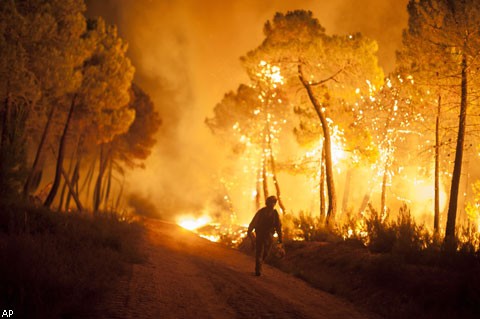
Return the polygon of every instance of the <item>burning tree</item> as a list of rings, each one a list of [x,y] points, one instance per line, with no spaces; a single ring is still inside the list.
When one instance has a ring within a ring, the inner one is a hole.
[[[384,218],[387,213],[387,187],[392,184],[392,179],[397,172],[401,175],[405,167],[412,158],[418,158],[419,149],[409,147],[407,141],[422,135],[414,124],[419,121],[423,123],[423,115],[414,108],[412,95],[415,94],[413,77],[409,76],[405,79],[400,75],[393,75],[385,79],[385,84],[379,88],[371,87],[367,95],[360,95],[361,102],[355,104],[354,108],[357,115],[355,126],[366,128],[371,134],[375,147],[378,151],[379,156],[372,166],[374,173],[371,185],[360,206],[359,213],[363,212],[369,203],[371,194],[376,185],[380,185],[380,213]],[[397,153],[402,148],[408,158],[402,158]]]
[[[431,90],[438,96],[438,107],[437,114],[440,115],[441,101],[444,96],[456,100],[455,105],[458,111],[458,121],[454,164],[451,183],[447,222],[445,236],[445,242],[448,247],[454,247],[455,229],[460,182],[466,134],[465,135],[468,106],[474,104],[474,90],[478,85],[476,74],[478,67],[478,51],[480,47],[479,32],[478,26],[480,22],[480,3],[474,0],[458,1],[441,0],[429,1],[423,0],[417,1],[411,0],[408,6],[409,16],[409,24],[404,36],[404,48],[403,53],[404,59],[413,71],[422,74],[424,79],[429,78]],[[438,141],[435,147],[439,147]]]
[[[369,79],[373,85],[380,85],[383,79],[382,70],[378,67],[376,55],[377,47],[376,43],[358,34],[343,36],[329,36],[311,12],[298,10],[285,14],[277,13],[272,21],[267,21],[264,28],[265,39],[259,47],[249,52],[243,59],[250,74],[261,61],[280,66],[285,82],[292,90],[297,90],[300,84],[306,94],[321,124],[325,148],[325,157],[326,179],[329,202],[326,223],[333,222],[336,210],[336,197],[333,174],[331,133],[329,126],[329,112],[340,105],[340,101],[354,98],[356,88],[362,88],[367,86],[366,80]],[[331,103],[327,103],[327,96],[332,98]]]
[[[268,177],[272,178],[281,211],[285,212],[285,207],[282,200],[276,169],[275,149],[282,128],[287,122],[285,118],[288,111],[286,97],[281,88],[283,84],[283,78],[278,67],[271,65],[261,60],[252,76],[252,82],[250,86],[240,85],[236,93],[231,92],[225,95],[223,99],[214,109],[215,117],[206,119],[206,124],[216,133],[220,133],[232,143],[234,152],[246,155],[250,162],[249,167],[244,167],[244,171],[253,169],[256,179],[255,201],[258,209],[260,205],[260,195],[263,189],[264,200],[269,196]]]

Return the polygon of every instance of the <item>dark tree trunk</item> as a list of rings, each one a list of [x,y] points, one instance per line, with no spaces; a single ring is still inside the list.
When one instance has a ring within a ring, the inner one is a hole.
[[[9,94],[8,92],[4,102],[4,108],[2,112],[2,128],[0,140],[0,196],[3,196],[4,186],[6,189],[8,185],[7,176],[7,171],[6,173],[7,168],[5,164],[6,156],[7,156],[6,151],[8,147],[8,134],[10,123],[10,115],[11,111],[9,98]]]
[[[99,162],[100,160],[99,170],[95,185],[94,192],[94,198],[93,205],[94,213],[98,213],[100,206],[102,198],[101,199],[102,195],[101,193],[102,189],[102,185],[104,174],[106,169],[106,165],[109,159],[109,151],[105,150],[105,146],[103,143],[101,146],[100,153],[100,157]]]
[[[331,138],[327,120],[324,111],[323,111],[320,103],[317,99],[314,94],[311,86],[308,81],[304,77],[301,62],[298,66],[298,75],[301,82],[308,94],[310,100],[320,120],[324,136],[325,158],[326,179],[328,196],[329,202],[326,220],[327,225],[334,223],[336,212],[336,196],[333,175],[333,169],[331,145]]]
[[[50,207],[57,193],[60,184],[63,167],[63,163],[66,146],[66,143],[68,131],[74,111],[77,95],[75,94],[72,99],[69,111],[60,142],[57,160],[55,175],[53,184],[51,189],[43,206]]]
[[[66,196],[68,197],[69,192],[66,192],[67,188],[67,184],[68,183],[64,182],[61,192],[59,205],[58,206],[58,211],[61,211],[63,207],[64,201],[66,201]],[[74,151],[71,157],[71,159],[69,163],[68,174],[70,176],[72,172],[73,168],[73,159],[75,156],[75,152],[77,151]],[[68,205],[65,206],[65,211],[68,211]]]
[[[270,133],[270,129],[268,129],[268,134],[269,132],[268,139],[268,147],[270,155],[270,160],[272,175],[273,180],[276,191],[276,195],[278,202],[280,208],[282,212],[282,214],[286,214],[286,210],[282,200],[281,195],[280,187],[276,174],[275,158],[274,158],[272,145],[271,144]]]
[[[267,161],[265,153],[265,152],[263,149],[262,156],[262,181],[264,197],[264,200],[266,200],[269,195],[268,186],[267,171],[267,167],[266,163]]]
[[[38,178],[40,171],[40,161],[42,154],[50,128],[53,118],[55,111],[55,106],[52,106],[48,115],[47,121],[44,128],[35,156],[31,169],[27,177],[24,187],[23,193],[25,198],[27,198],[32,190],[35,179],[38,186],[39,182]]]
[[[110,194],[111,188],[112,179],[113,167],[113,160],[110,159],[109,162],[108,167],[108,176],[105,194],[104,202],[107,207],[108,207],[108,202]],[[111,206],[113,206],[112,204]]]
[[[115,208],[114,206],[115,211],[119,211],[118,210],[121,200],[123,194],[124,182],[125,181],[123,181],[120,186],[120,190],[116,201]]]
[[[80,167],[80,157],[78,157],[76,161],[75,167],[72,176],[71,183],[73,188],[73,192],[71,189],[67,195],[67,196],[65,208],[67,211],[70,205],[70,201],[72,196],[75,196],[76,193],[78,197],[78,183]]]
[[[434,233],[438,235],[439,233],[439,226],[440,204],[439,194],[440,192],[440,166],[439,162],[440,152],[440,137],[439,133],[440,129],[441,102],[441,97],[439,94],[438,101],[437,112],[436,116],[435,137],[435,156],[434,189]]]
[[[256,210],[257,212],[260,208],[261,206],[261,194],[260,196],[261,190],[261,184],[260,180],[262,175],[261,171],[263,170],[259,169],[257,171],[256,187],[255,204]]]
[[[455,237],[455,228],[457,211],[459,187],[460,183],[461,172],[463,156],[465,133],[467,110],[467,59],[465,53],[462,58],[461,85],[461,97],[458,132],[454,165],[450,193],[446,230],[445,233],[445,245],[448,250],[454,249]]]
[[[364,212],[368,205],[370,201],[371,194],[371,190],[367,190],[367,191],[364,196],[362,202],[358,211],[358,215],[360,215]]]
[[[2,113],[2,127],[0,145],[0,150],[2,150],[2,153],[8,142],[8,134],[10,125],[11,111],[9,94],[7,91],[6,97],[4,101],[4,109]]]
[[[73,184],[70,182],[69,177],[62,167],[62,172],[61,172],[64,178],[65,182],[69,188],[70,192],[70,193],[74,199],[75,202],[78,210],[81,211],[83,210],[83,207],[80,201],[77,193],[75,192]]]

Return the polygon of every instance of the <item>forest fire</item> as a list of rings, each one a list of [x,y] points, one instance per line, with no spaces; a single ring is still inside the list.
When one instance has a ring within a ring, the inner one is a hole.
[[[213,222],[211,218],[207,216],[204,216],[197,218],[190,216],[182,216],[177,219],[177,224],[182,227],[195,233],[199,236],[213,242],[219,242],[230,247],[235,247],[240,244],[247,234],[247,226],[245,225],[224,224]]]

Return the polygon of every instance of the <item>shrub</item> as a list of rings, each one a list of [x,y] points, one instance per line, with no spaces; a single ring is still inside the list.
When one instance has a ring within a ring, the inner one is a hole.
[[[7,220],[10,226],[6,227],[2,224],[0,231],[0,255],[3,259],[0,263],[0,298],[3,302],[2,306],[15,309],[15,314],[25,317],[57,317],[90,312],[89,307],[103,295],[118,276],[122,274],[126,263],[142,261],[142,256],[137,253],[137,244],[142,235],[142,229],[139,224],[121,221],[112,214],[106,214],[95,217],[80,213],[64,214],[50,211],[44,208],[37,208],[11,204],[0,207],[0,218],[3,222]]]
[[[366,243],[369,249],[373,252],[384,253],[391,252],[395,243],[396,239],[395,229],[390,225],[385,217],[383,219],[380,215],[370,204],[368,208],[369,216],[365,220],[366,227],[367,233]]]

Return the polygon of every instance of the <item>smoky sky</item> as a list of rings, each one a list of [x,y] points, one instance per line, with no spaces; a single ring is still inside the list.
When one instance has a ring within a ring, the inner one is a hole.
[[[129,178],[131,187],[151,197],[160,211],[166,214],[173,210],[201,209],[217,190],[211,182],[218,178],[217,170],[223,163],[225,154],[219,150],[204,123],[205,117],[211,116],[214,107],[226,92],[236,89],[240,83],[248,83],[248,79],[240,64],[240,57],[263,41],[262,25],[277,12],[299,9],[311,10],[330,35],[361,32],[379,42],[379,61],[386,73],[393,70],[395,53],[401,42],[401,33],[407,22],[406,0],[227,0],[88,0],[88,16],[103,16],[107,22],[118,26],[119,33],[129,44],[128,54],[136,68],[135,81],[151,96],[162,119],[162,126],[158,135],[158,142],[151,157],[146,161],[147,169],[133,173]]]

